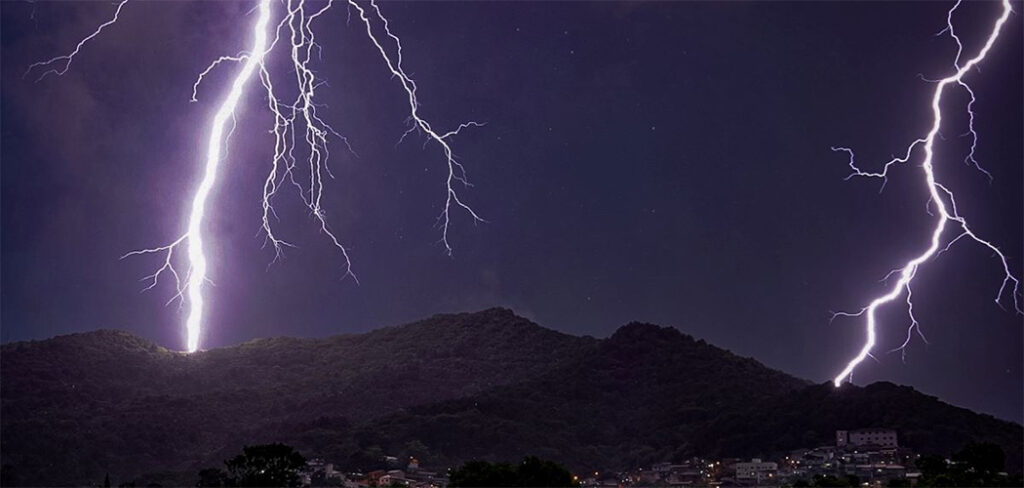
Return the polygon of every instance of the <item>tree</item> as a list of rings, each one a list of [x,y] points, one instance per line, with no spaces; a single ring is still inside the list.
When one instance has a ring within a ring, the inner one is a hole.
[[[558,464],[531,456],[523,459],[518,465],[514,466],[508,463],[491,463],[483,461],[472,461],[465,463],[462,467],[454,469],[450,474],[450,487],[566,487],[573,486],[572,476],[565,468]]]
[[[422,461],[428,458],[430,452],[426,445],[416,438],[406,443],[405,450],[406,455]]]
[[[994,474],[1003,470],[1005,465],[1005,453],[1002,448],[997,445],[990,443],[969,443],[959,452],[952,456],[952,460],[956,463],[966,465],[967,469],[983,475],[986,474]]]
[[[920,457],[916,462],[917,467],[925,478],[933,477],[946,472],[947,468],[946,460],[942,457],[937,455],[926,455]]]
[[[229,482],[227,473],[220,469],[216,468],[206,468],[198,472],[199,479],[195,486],[205,488],[229,486]]]
[[[941,474],[929,479],[922,483],[924,486],[941,487],[950,487],[957,486],[956,481],[950,475],[946,474]]]
[[[1021,486],[1021,476],[1007,476],[1001,472],[1005,465],[1005,453],[998,445],[987,443],[970,443],[952,456],[952,462],[948,462],[943,458],[936,456],[924,456],[916,463],[922,473],[921,486],[956,486],[967,487],[1010,486]]]
[[[572,474],[560,465],[550,461],[545,461],[533,456],[524,459],[518,467],[519,486],[528,487],[563,487],[572,486]]]
[[[306,459],[292,447],[278,443],[265,445],[247,446],[243,448],[243,453],[225,462],[228,471],[227,482],[235,486],[254,487],[295,487],[302,486],[298,471],[306,466]]]
[[[462,466],[451,471],[449,478],[449,487],[510,487],[517,486],[517,474],[514,468],[508,463],[501,463],[493,464],[483,461],[469,461]]]

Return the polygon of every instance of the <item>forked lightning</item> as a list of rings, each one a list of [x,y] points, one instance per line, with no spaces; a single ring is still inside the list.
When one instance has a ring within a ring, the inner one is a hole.
[[[347,140],[325,122],[317,111],[316,91],[324,85],[309,64],[322,47],[316,42],[313,26],[334,4],[334,0],[314,3],[306,0],[259,0],[251,29],[252,41],[248,51],[235,55],[221,56],[200,73],[192,88],[192,102],[197,101],[203,79],[221,64],[234,63],[240,65],[228,91],[220,102],[206,133],[207,149],[200,180],[192,197],[189,216],[184,233],[168,245],[134,251],[123,255],[161,254],[163,264],[144,280],[150,281],[146,289],[154,288],[165,271],[175,281],[176,297],[189,307],[186,323],[186,345],[189,352],[198,350],[204,326],[204,287],[208,280],[209,263],[204,250],[204,229],[207,201],[216,184],[219,170],[227,156],[228,141],[234,128],[234,114],[254,74],[258,77],[266,93],[267,106],[274,119],[272,132],[275,143],[269,172],[264,182],[261,226],[266,242],[274,251],[275,261],[290,244],[277,235],[272,224],[277,218],[272,202],[282,187],[293,185],[315,219],[320,230],[340,252],[344,259],[345,276],[356,280],[348,251],[328,225],[323,205],[324,179],[332,177],[328,164],[330,138],[337,138],[352,152]],[[402,45],[374,0],[366,4],[348,0],[347,6],[357,11],[368,37],[380,54],[391,75],[398,80],[408,99],[410,128],[401,138],[418,131],[441,147],[447,171],[444,204],[438,220],[443,248],[450,255],[449,231],[452,210],[459,207],[475,222],[484,220],[460,197],[458,185],[469,186],[464,167],[456,158],[448,140],[463,129],[484,124],[469,121],[448,132],[437,132],[421,114],[416,83],[402,67]],[[41,72],[38,81],[51,74],[63,75],[84,46],[108,27],[116,23],[127,0],[121,0],[112,18],[80,41],[71,53],[32,64],[26,73]],[[295,79],[287,84],[295,90],[294,98],[282,99],[266,60],[276,49],[286,49]],[[187,265],[183,273],[176,268],[175,250],[185,244]],[[271,22],[277,4],[282,12],[276,24]],[[300,168],[309,174],[304,178],[296,174]],[[295,154],[301,144],[303,155]]]
[[[943,119],[942,103],[948,88],[962,87],[971,98],[966,108],[969,118],[967,133],[972,137],[970,150],[965,162],[973,165],[991,179],[991,174],[982,168],[975,158],[975,151],[978,139],[974,126],[974,92],[964,80],[965,76],[986,58],[1012,12],[1009,0],[1002,0],[1001,14],[995,21],[982,48],[975,56],[962,64],[963,45],[953,26],[954,14],[961,4],[959,0],[947,13],[947,25],[941,33],[948,33],[956,42],[958,49],[953,64],[955,71],[952,75],[937,81],[931,101],[931,127],[925,136],[912,142],[906,149],[904,156],[892,159],[876,172],[866,171],[857,166],[852,149],[834,146],[831,150],[848,154],[851,173],[847,179],[858,177],[881,178],[884,183],[892,166],[909,162],[917,149],[923,151],[922,169],[924,182],[930,195],[929,203],[936,209],[936,222],[931,234],[929,245],[918,255],[891,272],[886,279],[898,274],[899,278],[884,295],[876,298],[858,312],[840,312],[834,316],[865,317],[866,340],[859,351],[833,380],[836,388],[851,377],[856,367],[869,356],[876,344],[877,321],[876,314],[878,308],[899,298],[904,292],[910,323],[905,341],[896,350],[904,350],[915,332],[923,337],[914,313],[911,286],[921,266],[965,237],[989,249],[999,259],[1005,274],[995,298],[996,303],[1001,305],[1006,295],[1010,295],[1016,313],[1022,313],[1020,282],[1011,272],[1006,256],[997,246],[977,235],[958,211],[953,193],[937,179],[935,171],[935,144]],[[955,233],[951,237],[946,228],[953,228]]]

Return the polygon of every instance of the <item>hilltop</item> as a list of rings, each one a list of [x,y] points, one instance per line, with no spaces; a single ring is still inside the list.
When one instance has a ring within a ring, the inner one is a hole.
[[[882,426],[898,429],[902,442],[924,452],[950,453],[969,441],[992,441],[1004,447],[1011,469],[1020,470],[1022,426],[954,407],[905,387],[879,383],[868,387],[815,385],[698,340],[675,329],[637,323],[627,324],[606,340],[573,336],[546,329],[501,308],[479,312],[436,316],[406,325],[320,339],[272,338],[191,354],[170,351],[124,332],[106,330],[4,345],[0,351],[0,416],[2,460],[21,481],[41,485],[79,484],[103,478],[104,472],[123,480],[161,471],[187,483],[199,468],[218,465],[246,444],[280,441],[292,444],[308,456],[319,456],[354,469],[374,464],[382,454],[414,455],[442,467],[469,459],[509,460],[533,453],[579,469],[618,469],[693,455],[765,455],[787,449],[831,443],[835,430]]]

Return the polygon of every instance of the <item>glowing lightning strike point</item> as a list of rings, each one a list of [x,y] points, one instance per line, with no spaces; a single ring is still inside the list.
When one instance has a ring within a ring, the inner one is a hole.
[[[912,331],[921,332],[913,312],[911,284],[921,264],[948,249],[954,243],[964,237],[968,237],[991,250],[1000,259],[1005,275],[995,300],[998,305],[1006,292],[1009,284],[1013,284],[1011,293],[1016,311],[1023,314],[1020,303],[1020,281],[1012,275],[1006,257],[994,244],[979,237],[970,229],[965,218],[959,215],[952,192],[936,180],[933,163],[935,137],[939,134],[942,117],[940,106],[945,89],[952,84],[965,87],[972,101],[966,106],[970,116],[969,132],[973,137],[970,154],[966,161],[975,165],[981,171],[991,177],[974,159],[974,151],[977,140],[973,125],[973,114],[974,93],[963,80],[968,71],[983,60],[995,42],[1002,28],[1012,11],[1009,0],[1002,0],[1002,15],[997,19],[984,45],[977,55],[962,65],[959,63],[964,47],[952,28],[952,14],[960,5],[959,1],[948,11],[947,26],[942,32],[949,32],[957,44],[958,50],[954,65],[956,71],[953,75],[938,81],[932,100],[933,123],[926,137],[914,141],[908,148],[905,156],[893,159],[884,165],[882,171],[873,173],[861,170],[855,164],[853,150],[842,147],[832,147],[833,151],[846,152],[849,156],[849,164],[853,172],[848,178],[862,176],[886,179],[890,167],[895,164],[907,162],[916,147],[923,146],[925,156],[922,165],[931,200],[937,209],[939,218],[932,233],[929,248],[897,269],[899,279],[886,294],[876,298],[865,308],[855,313],[838,313],[833,316],[866,316],[866,341],[859,352],[833,380],[836,387],[852,375],[853,370],[869,355],[876,343],[876,311],[880,306],[893,301],[906,291],[908,310],[911,322],[906,342],[897,350],[905,348]],[[942,237],[947,225],[952,222],[963,231],[943,247]]]
[[[261,0],[258,9],[259,14],[253,28],[253,48],[249,54],[230,57],[221,57],[200,74],[199,79],[193,87],[193,102],[201,79],[221,62],[232,61],[244,63],[230,86],[230,90],[218,108],[209,130],[208,146],[203,174],[193,198],[186,234],[167,246],[130,252],[121,257],[154,253],[166,253],[163,266],[147,278],[152,280],[147,290],[156,285],[160,274],[164,271],[170,272],[175,281],[177,293],[172,299],[186,297],[189,305],[188,317],[186,321],[187,347],[188,353],[198,350],[205,304],[202,287],[207,280],[208,264],[203,248],[203,229],[206,202],[216,180],[218,168],[226,153],[224,145],[231,132],[224,133],[228,122],[233,119],[235,110],[244,91],[244,87],[255,71],[260,68],[267,49],[267,30],[271,9],[271,0]],[[182,280],[172,263],[173,251],[182,243],[186,243],[189,266],[182,285]]]
[[[163,254],[163,264],[153,273],[142,279],[150,281],[143,291],[154,288],[165,271],[174,279],[176,292],[170,301],[180,299],[190,305],[186,324],[188,352],[198,350],[204,310],[203,285],[207,282],[208,264],[203,251],[203,226],[206,202],[216,180],[219,163],[226,157],[226,145],[233,129],[224,131],[229,119],[234,123],[234,113],[249,79],[256,71],[265,90],[267,106],[274,118],[273,134],[275,142],[270,171],[264,183],[262,226],[265,242],[274,248],[274,262],[281,256],[283,247],[294,247],[276,235],[270,222],[278,217],[271,203],[281,187],[288,182],[299,190],[299,196],[315,218],[320,230],[343,255],[345,263],[345,277],[355,278],[347,250],[329,228],[322,205],[324,175],[334,178],[328,166],[328,136],[338,137],[356,157],[347,140],[320,117],[314,100],[316,89],[324,84],[309,66],[315,51],[319,55],[320,47],[315,40],[311,24],[334,4],[334,0],[328,0],[320,9],[307,9],[306,0],[278,0],[285,5],[285,14],[274,30],[269,28],[272,0],[260,0],[258,7],[259,15],[253,27],[254,40],[251,51],[218,58],[199,74],[192,88],[191,102],[198,102],[198,90],[205,77],[221,64],[227,62],[243,64],[225,98],[221,103],[210,126],[208,149],[202,178],[194,194],[186,232],[171,244],[127,253],[123,257],[147,254]],[[476,222],[484,220],[461,200],[455,189],[456,182],[469,186],[463,166],[455,157],[448,140],[468,127],[481,127],[483,123],[467,122],[448,132],[439,133],[420,115],[415,83],[402,69],[402,47],[400,39],[391,32],[387,20],[373,0],[369,2],[386,35],[398,48],[393,58],[374,35],[372,21],[365,15],[366,11],[352,0],[348,4],[358,10],[370,39],[379,51],[393,76],[398,78],[408,97],[411,127],[400,140],[418,129],[442,147],[447,162],[446,197],[444,208],[438,219],[442,242],[448,255],[452,251],[448,238],[451,207],[462,207]],[[282,39],[290,45],[290,57],[297,93],[291,102],[280,99],[264,59]],[[49,74],[63,75],[69,68],[71,62],[85,44],[116,21],[127,0],[121,0],[113,18],[77,44],[73,52],[31,65],[26,73],[63,61],[64,67],[43,72],[41,79]],[[297,141],[302,144],[309,175],[308,184],[300,184],[294,175],[300,161],[295,152]],[[187,244],[188,271],[182,273],[175,269],[173,261],[178,245]]]
[[[202,290],[207,272],[207,262],[203,250],[203,240],[202,229],[205,211],[205,204],[216,178],[218,166],[223,155],[222,147],[226,123],[233,114],[243,91],[243,87],[262,61],[267,42],[266,28],[270,17],[270,0],[261,0],[259,7],[259,15],[253,28],[254,36],[253,47],[241,70],[232,83],[230,91],[215,115],[210,132],[205,170],[202,179],[193,199],[187,234],[188,238],[188,257],[191,267],[186,286],[189,302],[189,313],[186,324],[188,352],[195,352],[198,348],[204,305]]]

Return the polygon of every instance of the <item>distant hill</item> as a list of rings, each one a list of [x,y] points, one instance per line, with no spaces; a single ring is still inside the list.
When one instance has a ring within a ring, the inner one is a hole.
[[[373,466],[383,454],[414,455],[437,467],[473,458],[509,460],[531,453],[563,462],[576,469],[615,469],[695,455],[753,455],[832,442],[834,430],[876,426],[898,429],[902,442],[925,451],[952,452],[971,440],[996,442],[1006,450],[1010,467],[1020,470],[1022,426],[954,407],[905,387],[879,383],[865,388],[813,385],[667,328],[646,324],[627,324],[606,340],[570,336],[543,328],[502,308],[468,314],[440,315],[408,325],[322,339],[265,339],[189,355],[173,352],[123,332],[102,331],[4,345],[0,351],[0,460],[20,482],[41,485],[81,484],[100,481],[107,471],[118,481],[156,472],[191,484],[191,477],[200,467],[215,466],[247,444],[283,440],[310,456],[318,456],[354,468]]]
[[[215,465],[238,452],[243,444],[267,438],[267,428],[283,423],[300,424],[327,415],[360,422],[409,407],[463,396],[531,378],[582,355],[595,340],[570,336],[540,327],[503,309],[473,314],[443,315],[399,327],[385,328],[364,334],[315,339],[280,338],[255,340],[236,346],[191,354],[175,353],[121,331],[100,331],[62,336],[47,340],[6,344],[0,351],[0,457],[0,461],[38,484],[63,484],[95,479],[108,471],[122,477],[160,470],[195,472],[200,465]]]
[[[971,441],[998,443],[1006,452],[1008,469],[1020,472],[1024,430],[1017,424],[955,407],[909,388],[881,382],[863,388],[848,384],[837,390],[831,383],[813,385],[768,368],[751,359],[739,357],[674,330],[647,324],[628,324],[600,343],[582,360],[557,367],[543,376],[463,398],[427,405],[375,420],[360,433],[365,444],[379,444],[394,452],[403,447],[393,440],[416,439],[446,456],[442,460],[453,464],[464,459],[513,460],[527,452],[559,460],[582,473],[599,468],[637,468],[663,461],[677,461],[695,455],[714,457],[745,457],[781,455],[792,449],[834,444],[835,431],[871,427],[896,428],[901,444],[925,453],[951,454]]]

